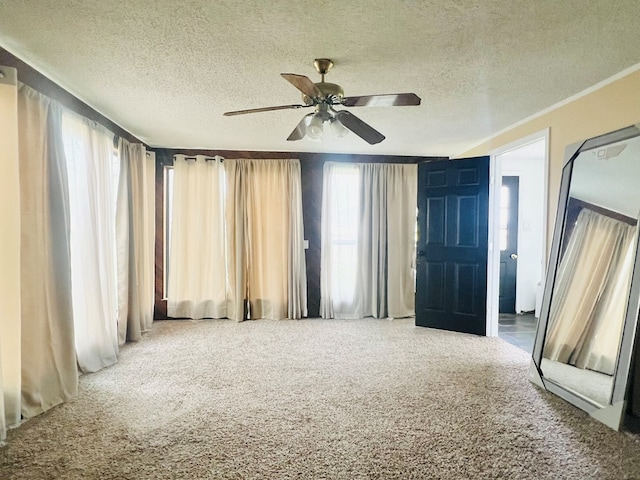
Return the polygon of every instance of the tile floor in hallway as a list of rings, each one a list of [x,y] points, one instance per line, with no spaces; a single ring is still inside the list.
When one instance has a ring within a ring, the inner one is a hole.
[[[536,333],[537,323],[538,322],[533,313],[513,314],[506,314],[500,313],[499,320],[498,337],[524,350],[528,353],[532,352]]]

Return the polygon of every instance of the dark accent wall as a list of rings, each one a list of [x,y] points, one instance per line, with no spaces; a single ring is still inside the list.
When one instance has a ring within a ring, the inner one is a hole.
[[[420,162],[444,159],[443,157],[331,154],[292,152],[274,152],[207,150],[165,149],[153,149],[156,153],[157,166],[156,203],[156,291],[155,318],[166,318],[166,302],[163,298],[164,261],[163,188],[163,166],[173,164],[174,154],[217,156],[228,158],[266,159],[297,158],[301,163],[301,183],[305,237],[309,242],[309,247],[306,252],[308,308],[309,317],[319,317],[320,293],[320,242],[323,169],[325,161],[333,161],[357,163],[400,163],[415,164]]]
[[[133,143],[143,143],[137,138],[109,119],[101,114],[66,90],[0,46],[0,65],[17,68],[18,80],[52,99],[57,101],[70,110],[94,121],[102,125],[118,136],[124,138]]]

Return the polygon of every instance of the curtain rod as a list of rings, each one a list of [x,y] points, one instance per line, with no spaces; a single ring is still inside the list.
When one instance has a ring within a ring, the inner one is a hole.
[[[224,158],[219,156],[216,157],[202,156],[205,160],[206,161],[219,160],[224,161]],[[195,156],[184,156],[184,159],[187,161],[193,160],[197,160],[197,157]],[[177,156],[179,155],[174,155],[174,159]]]

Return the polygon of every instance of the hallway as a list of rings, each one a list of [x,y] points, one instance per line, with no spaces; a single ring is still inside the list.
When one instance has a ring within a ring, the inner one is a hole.
[[[537,320],[533,313],[517,314],[499,314],[499,322],[498,337],[520,348],[531,355],[537,328]]]

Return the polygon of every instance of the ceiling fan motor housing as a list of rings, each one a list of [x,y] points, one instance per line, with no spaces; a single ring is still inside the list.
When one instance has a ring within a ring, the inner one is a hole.
[[[314,84],[320,91],[322,93],[322,97],[314,100],[308,96],[303,94],[303,102],[308,105],[312,105],[316,102],[319,101],[323,103],[327,103],[332,105],[336,104],[340,104],[344,96],[344,89],[339,85],[327,82],[319,82]]]

